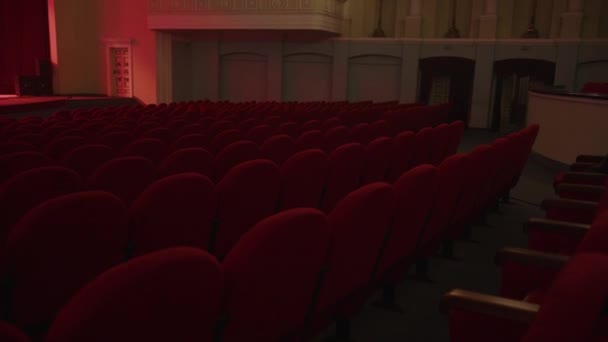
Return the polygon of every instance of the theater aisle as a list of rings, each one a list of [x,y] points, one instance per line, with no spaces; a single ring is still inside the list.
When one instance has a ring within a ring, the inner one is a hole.
[[[442,342],[449,341],[448,323],[447,318],[439,312],[439,302],[442,295],[453,288],[459,288],[492,294],[497,294],[500,280],[500,273],[494,262],[494,257],[497,250],[505,246],[526,246],[527,238],[522,229],[522,224],[528,217],[544,215],[539,206],[542,199],[554,196],[552,186],[552,177],[564,167],[542,161],[540,157],[532,156],[528,161],[517,187],[512,191],[512,204],[502,204],[499,212],[488,215],[487,226],[476,225],[473,229],[473,239],[477,242],[457,242],[455,246],[456,255],[461,261],[446,260],[437,257],[432,259],[430,273],[433,283],[408,280],[402,283],[397,290],[397,300],[405,314],[384,311],[372,305],[373,298],[352,321],[352,332],[353,342]],[[468,152],[480,144],[489,143],[501,134],[480,130],[466,130],[460,148],[460,152]],[[314,341],[323,341],[335,331],[333,326],[323,334],[317,337]]]

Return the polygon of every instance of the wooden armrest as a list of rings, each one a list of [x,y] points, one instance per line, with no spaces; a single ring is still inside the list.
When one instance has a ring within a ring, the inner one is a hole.
[[[562,191],[570,191],[584,193],[602,193],[606,191],[606,186],[596,185],[575,184],[571,183],[562,183],[557,185],[556,186],[556,190],[558,194]]]
[[[552,208],[575,209],[580,210],[597,211],[598,203],[599,202],[577,200],[567,199],[561,199],[545,199],[541,204],[542,209],[546,210]]]
[[[598,167],[600,163],[582,162],[578,162],[571,164],[569,170],[573,172],[582,172],[591,171],[594,167]]]
[[[443,295],[440,305],[440,309],[443,314],[448,313],[451,308],[456,308],[474,312],[526,323],[531,323],[539,309],[539,305],[527,302],[509,299],[501,297],[472,292],[459,289],[455,289]]]
[[[576,162],[593,163],[599,163],[603,160],[604,156],[594,155],[580,155],[576,157]]]
[[[537,231],[558,232],[569,234],[578,235],[583,235],[587,233],[590,228],[590,225],[563,221],[545,219],[541,218],[530,218],[524,225],[524,231],[527,232],[533,230]]]
[[[566,172],[563,178],[563,182],[566,183],[579,181],[589,181],[596,182],[600,183],[604,181],[607,175],[602,173],[596,172]]]
[[[528,249],[511,247],[506,247],[498,251],[495,258],[495,262],[497,265],[501,265],[506,262],[514,262],[525,265],[536,266],[540,268],[556,270],[560,270],[570,257],[562,255],[537,251]]]

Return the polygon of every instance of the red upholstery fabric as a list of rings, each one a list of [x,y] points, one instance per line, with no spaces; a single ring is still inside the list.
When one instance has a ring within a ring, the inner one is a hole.
[[[132,237],[135,255],[140,255],[170,247],[179,246],[190,246],[208,250],[214,219],[217,209],[217,202],[213,188],[213,184],[210,179],[202,175],[194,173],[185,173],[161,179],[150,185],[138,198],[129,209],[132,223]]]
[[[329,170],[329,163],[328,156],[321,150],[305,150],[295,154],[291,157],[282,165],[280,170],[281,178],[281,187],[280,208],[283,210],[301,207],[315,208],[319,208],[326,184]]]
[[[520,341],[525,334],[528,327],[525,323],[502,319],[492,316],[462,310],[452,309],[449,314],[450,328],[450,342],[485,342],[489,341],[504,342],[513,342]]]
[[[140,135],[139,138],[159,139],[160,140],[166,144],[166,143],[170,142],[171,138],[171,135],[170,131],[166,128],[162,127],[157,127],[159,128],[154,128],[147,131]]]
[[[187,148],[204,148],[208,146],[209,140],[207,136],[200,134],[190,134],[179,137],[171,146],[172,150],[177,150]]]
[[[598,318],[606,307],[608,295],[608,256],[604,254],[585,253],[574,256],[561,272],[544,297],[543,303],[523,342],[566,341],[590,341],[596,333]]]
[[[318,149],[323,148],[323,133],[319,130],[313,130],[309,131],[305,131],[296,139],[296,143],[301,150],[308,149]]]
[[[329,246],[329,232],[327,220],[323,213],[314,209],[300,208],[286,211],[267,218],[260,222],[242,237],[227,256],[221,265],[226,277],[227,297],[225,310],[228,318],[222,341],[279,341],[283,337],[303,328],[306,315],[312,303],[313,295]]]
[[[212,341],[215,325],[220,310],[223,291],[223,277],[218,263],[214,257],[203,251],[195,249],[183,247],[165,250],[137,258],[108,270],[77,293],[59,313],[46,339],[48,342],[73,341]]]
[[[42,167],[28,170],[20,173],[7,180],[4,184],[0,185],[0,208],[2,208],[2,215],[0,215],[0,243],[4,243],[6,236],[14,224],[31,209],[43,202],[49,199],[81,190],[83,186],[82,178],[73,171],[62,167]]]
[[[432,164],[436,166],[443,161],[447,154],[448,144],[450,137],[450,127],[445,123],[444,123],[432,129],[430,141],[430,152],[429,159],[428,163]]]
[[[26,342],[30,341],[29,337],[17,328],[9,324],[10,323],[0,321],[0,340],[6,342]]]
[[[275,131],[273,127],[269,125],[258,125],[249,130],[245,136],[246,140],[251,140],[259,145],[263,144]]]
[[[167,146],[164,142],[159,139],[146,138],[142,138],[134,141],[125,146],[121,152],[121,156],[138,156],[143,157],[148,159],[154,163],[161,161],[166,155],[167,151]]]
[[[434,134],[434,130],[430,127],[426,127],[417,133],[414,137],[415,150],[414,148],[413,153],[410,165],[412,167],[419,165],[428,163],[432,161],[432,155],[433,143],[432,139]]]
[[[214,162],[214,158],[205,148],[185,148],[175,151],[164,159],[159,166],[159,174],[162,176],[168,176],[181,173],[190,172],[196,172],[206,176],[211,179],[215,179]]]
[[[333,209],[337,202],[344,198],[347,194],[356,189],[362,184],[365,156],[365,150],[363,145],[356,143],[350,143],[339,147],[332,152],[329,156],[329,168],[325,195],[323,199],[322,209],[327,213]]]
[[[258,147],[258,145],[250,141],[242,140],[233,143],[226,147],[216,155],[215,161],[214,161],[217,180],[219,180],[234,167],[243,162],[256,159],[262,158],[262,154]]]
[[[75,136],[64,136],[55,139],[48,144],[45,148],[46,155],[53,159],[57,160],[61,160],[68,152],[76,148],[85,144],[87,140],[83,137]]]
[[[408,131],[400,134],[395,137],[394,140],[395,145],[394,154],[392,158],[390,175],[388,179],[390,182],[394,182],[405,172],[409,170],[413,155],[416,147],[414,137],[414,133]]]
[[[395,148],[393,139],[386,137],[379,137],[367,145],[365,151],[365,159],[363,180],[366,184],[374,182],[387,180],[391,170],[391,164]]]
[[[588,82],[586,83],[585,83],[582,89],[582,92],[593,93],[599,94],[608,95],[608,83],[596,82]]]
[[[407,274],[407,267],[413,259],[420,239],[424,232],[425,226],[438,190],[437,168],[429,164],[418,166],[402,175],[393,186],[396,195],[394,212],[389,236],[383,251],[383,255],[378,266],[378,276],[393,284],[401,280],[401,276]],[[392,274],[387,274],[390,269]]]
[[[273,214],[276,208],[279,197],[280,177],[279,169],[273,162],[266,160],[255,160],[242,163],[230,170],[215,188],[218,203],[216,239],[211,250],[221,259],[225,256],[241,237],[245,233],[261,220]]]
[[[95,170],[87,182],[90,189],[106,191],[112,193],[123,200],[129,205],[142,193],[144,189],[154,181],[157,177],[156,170],[153,163],[148,159],[141,157],[123,157],[110,160]]]
[[[10,141],[8,142],[0,143],[0,157],[9,154],[20,152],[34,152],[38,149],[33,145],[25,142],[15,141]]]
[[[374,140],[380,137],[390,137],[391,135],[390,128],[386,120],[378,120],[370,124],[370,128],[372,139],[373,140]]]
[[[7,244],[7,278],[11,286],[9,316],[16,325],[30,331],[39,331],[51,322],[55,314],[69,299],[80,288],[100,273],[123,260],[127,241],[127,217],[124,203],[113,195],[103,192],[81,192],[58,197],[47,201],[29,211],[14,227],[9,236]]]
[[[463,121],[458,120],[453,122],[449,124],[450,131],[448,143],[445,157],[447,157],[457,153],[461,140],[464,131],[465,125]]]
[[[370,142],[373,138],[373,133],[371,127],[368,123],[360,123],[356,125],[351,129],[351,134],[354,141],[362,144],[366,144]]]
[[[339,118],[335,117],[332,117],[327,119],[322,123],[321,128],[322,131],[326,132],[335,127],[337,127],[341,125],[341,122]]]
[[[132,140],[132,136],[129,132],[125,131],[112,131],[114,132],[109,132],[102,135],[97,139],[97,143],[108,146],[117,151],[121,149],[125,146]]]
[[[241,131],[236,129],[229,129],[219,133],[212,139],[210,144],[214,151],[220,151],[227,146],[241,139],[242,135]]]
[[[301,131],[304,132],[310,131],[313,130],[320,130],[321,128],[321,122],[318,120],[310,120],[302,124]]]
[[[300,126],[298,123],[294,122],[286,122],[279,125],[278,131],[279,133],[288,135],[293,138],[297,137],[299,135],[300,131]]]
[[[445,160],[439,165],[437,174],[439,183],[437,196],[434,202],[430,216],[420,242],[418,254],[422,256],[430,257],[435,252],[438,245],[445,236],[450,221],[454,214],[457,205],[462,194],[466,190],[463,186],[466,175],[468,159],[467,154],[455,154]]]
[[[325,150],[329,152],[333,151],[333,150],[342,145],[348,143],[351,137],[351,134],[347,127],[341,126],[337,126],[326,131],[324,135],[324,142]]]
[[[331,231],[331,249],[328,261],[328,271],[324,278],[318,299],[313,327],[318,326],[326,322],[329,317],[336,313],[344,314],[342,305],[351,308],[347,302],[350,298],[366,288],[370,280],[384,240],[388,231],[394,204],[395,195],[391,186],[385,183],[372,183],[352,192],[338,203],[328,217]]]
[[[298,151],[298,148],[295,142],[295,140],[288,135],[284,134],[276,135],[268,139],[261,145],[260,149],[263,156],[273,161],[278,165],[282,165],[286,160]]]
[[[17,152],[1,156],[0,157],[0,185],[11,177],[21,172],[35,168],[53,165],[49,158],[37,152]]]
[[[93,172],[98,167],[112,158],[113,152],[111,148],[105,145],[93,144],[81,146],[67,153],[63,160],[63,164],[79,173],[84,179],[88,178]]]

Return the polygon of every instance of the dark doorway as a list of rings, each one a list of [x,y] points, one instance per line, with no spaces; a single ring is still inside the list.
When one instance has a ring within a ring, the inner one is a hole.
[[[419,89],[418,100],[423,103],[430,104],[435,104],[439,102],[448,102],[452,105],[449,115],[449,120],[463,120],[468,126],[469,115],[471,107],[475,62],[469,59],[456,57],[432,57],[420,60],[419,69],[419,78],[420,84]]]
[[[549,86],[553,84],[555,71],[555,63],[543,60],[529,59],[509,59],[494,62],[494,88],[491,126],[492,130],[508,130],[510,126],[515,129],[523,127],[526,122],[527,100],[528,90],[530,86]]]

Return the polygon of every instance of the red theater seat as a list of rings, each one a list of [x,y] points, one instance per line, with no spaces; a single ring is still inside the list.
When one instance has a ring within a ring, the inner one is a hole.
[[[394,153],[394,142],[392,138],[384,137],[379,137],[367,145],[365,151],[365,159],[363,180],[365,184],[380,181],[386,181],[391,171],[391,164]]]
[[[282,134],[280,135],[276,135],[268,139],[261,145],[260,149],[264,157],[269,159],[273,161],[278,165],[282,165],[286,160],[298,151],[298,147],[293,139],[288,135]]]
[[[262,153],[259,148],[258,145],[250,141],[243,140],[232,143],[217,154],[214,162],[215,166],[217,180],[221,180],[224,175],[229,172],[230,169],[243,162],[256,159],[262,158]]]
[[[312,329],[313,333],[325,327],[335,318],[341,319],[351,317],[361,306],[365,299],[359,295],[366,292],[374,270],[384,240],[388,231],[394,205],[394,193],[392,187],[385,183],[374,183],[365,186],[351,193],[339,202],[328,217],[331,235],[331,249],[329,253],[327,264],[327,272],[323,278],[312,323]]]
[[[310,149],[323,149],[323,133],[319,130],[311,130],[309,131],[305,131],[297,138],[296,143],[301,150]]]
[[[201,250],[183,247],[165,250],[139,257],[117,266],[102,274],[77,293],[59,313],[45,340],[49,342],[84,341],[213,341],[214,331],[222,303],[224,283],[220,267],[214,257]]]
[[[280,208],[283,210],[301,207],[316,208],[320,207],[327,180],[329,169],[329,163],[328,156],[321,150],[305,150],[295,154],[291,157],[282,165],[280,170],[281,176],[281,189]]]
[[[83,192],[66,195],[49,200],[32,209],[15,225],[8,238],[6,249],[6,260],[7,282],[11,284],[9,295],[11,299],[8,309],[9,316],[16,325],[32,335],[39,336],[44,332],[62,306],[83,286],[105,270],[124,260],[128,231],[127,226],[128,220],[124,203],[113,195],[103,192]]]
[[[102,134],[97,140],[97,143],[111,147],[113,150],[118,151],[121,149],[133,140],[133,136],[127,131],[113,131]]]
[[[219,133],[211,140],[210,145],[213,149],[213,150],[218,152],[227,146],[233,143],[242,139],[242,134],[240,130],[234,129],[229,129]]]
[[[161,179],[152,184],[139,196],[130,209],[130,214],[132,221],[132,228],[133,250],[135,255],[140,255],[170,247],[181,246],[189,246],[208,250],[217,204],[213,188],[214,186],[210,179],[202,175],[194,173],[184,173]]]
[[[330,153],[335,149],[340,146],[345,144],[351,142],[351,134],[347,128],[343,126],[337,126],[326,131],[324,135],[324,147],[327,152]]]
[[[245,136],[245,139],[252,141],[259,145],[263,144],[268,138],[272,136],[275,130],[271,125],[265,124],[263,125],[259,125],[254,127],[249,130]]]
[[[78,191],[82,189],[83,183],[79,175],[73,171],[69,169],[61,167],[43,167],[28,170],[20,173],[8,179],[4,184],[0,185],[0,207],[3,213],[0,217],[0,243],[3,243],[10,230],[28,211],[46,200],[66,194]]]
[[[279,197],[280,177],[279,169],[273,162],[266,160],[252,160],[238,165],[230,170],[215,187],[215,191],[218,202],[217,220],[216,229],[213,233],[214,240],[210,249],[218,258],[222,259],[238,241],[240,237],[261,220],[275,213]]]
[[[363,145],[356,143],[350,143],[339,147],[332,152],[329,156],[329,167],[325,194],[323,199],[322,210],[329,213],[339,201],[352,191],[360,187],[362,183],[363,177],[365,157],[365,150]]]
[[[147,138],[142,138],[131,142],[122,149],[120,155],[125,157],[130,156],[136,156],[143,157],[148,159],[154,163],[161,161],[166,155],[167,151],[167,145],[163,141],[159,139]]]
[[[221,264],[225,275],[227,288],[225,314],[228,319],[222,335],[222,341],[277,341],[302,331],[308,312],[312,306],[313,296],[328,249],[330,236],[327,220],[323,213],[314,209],[301,208],[286,211],[264,219],[243,235]]]
[[[30,340],[28,336],[17,328],[6,322],[0,321],[0,340],[7,342],[29,342]]]
[[[87,182],[90,189],[107,191],[117,196],[130,205],[148,185],[152,183],[156,178],[156,170],[153,163],[148,159],[141,157],[122,157],[114,159],[108,161],[95,170]]]
[[[183,148],[175,151],[164,159],[159,166],[159,176],[168,176],[181,173],[190,172],[196,172],[206,176],[211,179],[215,179],[214,162],[214,158],[205,148]]]
[[[8,154],[16,153],[21,152],[28,152],[28,151],[32,152],[37,151],[37,148],[33,145],[29,143],[20,141],[10,141],[6,142],[0,143],[0,156]]]
[[[415,136],[413,132],[408,131],[398,134],[394,139],[394,153],[392,157],[390,173],[388,179],[389,182],[394,182],[405,172],[410,169],[414,153],[414,151],[417,147],[415,143]]]
[[[47,157],[38,152],[18,152],[0,156],[0,184],[4,183],[9,178],[23,171],[39,167],[48,166],[52,165],[54,163]]]
[[[171,146],[171,150],[177,150],[187,148],[204,148],[208,147],[209,143],[209,139],[207,136],[200,134],[189,134],[179,137]]]

